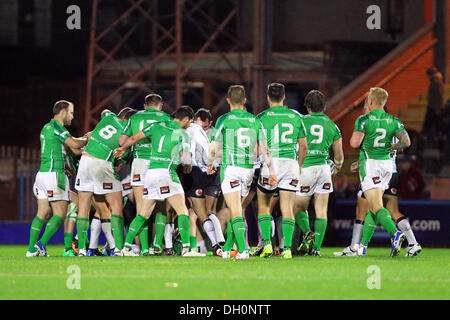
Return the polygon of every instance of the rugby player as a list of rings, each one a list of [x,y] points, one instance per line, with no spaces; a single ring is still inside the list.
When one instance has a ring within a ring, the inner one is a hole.
[[[351,148],[360,149],[360,166],[359,170],[360,174],[361,188],[364,195],[368,202],[368,207],[369,211],[366,217],[363,229],[376,227],[378,221],[387,231],[391,237],[392,245],[390,256],[395,258],[399,254],[405,234],[398,230],[393,221],[389,212],[383,205],[383,197],[384,191],[388,188],[393,169],[392,162],[389,158],[391,149],[402,150],[410,146],[411,142],[402,122],[397,118],[385,112],[384,107],[388,99],[388,95],[387,91],[381,88],[376,87],[371,88],[367,100],[368,114],[360,116],[355,123],[355,127],[350,142]],[[366,247],[363,244],[358,251],[360,255],[365,254]],[[400,141],[391,146],[391,141],[395,135]],[[363,230],[363,239],[365,238]]]
[[[49,123],[45,124],[40,133],[41,153],[41,163],[39,171],[36,175],[33,191],[37,199],[38,207],[37,213],[31,224],[29,242],[29,246],[25,257],[31,257],[40,255],[47,256],[46,245],[62,224],[67,214],[67,208],[69,200],[69,181],[64,169],[65,165],[64,145],[74,149],[79,149],[85,146],[89,137],[90,132],[79,138],[72,137],[65,127],[70,125],[74,117],[74,104],[65,100],[60,100],[55,103],[53,109],[54,116]],[[52,218],[48,221],[43,235],[38,242],[38,238],[43,227],[45,218],[51,213],[49,212],[53,212]]]
[[[342,144],[342,138],[339,129],[333,121],[324,113],[325,105],[325,97],[319,90],[311,90],[305,98],[305,105],[309,114],[303,117],[303,122],[306,129],[308,149],[307,155],[301,169],[300,180],[300,187],[297,194],[295,202],[296,221],[307,220],[298,224],[303,233],[304,237],[298,249],[300,256],[309,253],[315,256],[319,256],[327,225],[327,215],[329,194],[333,192],[332,179],[329,150],[332,146],[334,157],[334,163],[336,167],[335,173],[342,167],[344,159]],[[310,229],[308,216],[306,212],[312,196],[314,196],[314,205],[316,218],[314,224],[314,234]]]
[[[125,245],[121,253],[124,256],[135,256],[131,249],[131,244],[135,236],[144,225],[151,215],[155,206],[157,201],[167,200],[170,205],[178,215],[178,227],[182,242],[182,256],[188,257],[193,256],[199,256],[200,254],[194,251],[189,251],[189,246],[190,242],[189,235],[190,230],[189,213],[185,203],[185,195],[178,176],[176,170],[179,161],[184,166],[184,173],[189,173],[192,169],[189,138],[183,130],[189,127],[192,121],[191,111],[185,107],[181,107],[173,114],[174,120],[166,123],[154,123],[143,130],[126,139],[121,147],[116,149],[115,154],[116,158],[122,156],[128,148],[143,138],[147,137],[151,143],[151,151],[150,164],[148,170],[145,174],[145,181],[144,185],[147,190],[147,194],[144,194],[141,211],[132,222],[127,233]]]
[[[257,197],[258,201],[258,221],[261,228],[264,248],[259,257],[270,257],[273,253],[271,241],[271,216],[270,205],[274,191],[279,190],[279,200],[282,217],[282,232],[284,239],[284,247],[280,256],[285,259],[292,259],[291,249],[293,233],[295,228],[294,210],[295,194],[299,186],[300,168],[306,158],[307,144],[305,128],[299,113],[284,106],[285,94],[284,84],[272,83],[267,86],[267,99],[269,108],[258,115],[266,133],[268,146],[270,151],[273,166],[278,182],[274,185],[269,185],[269,169],[266,162],[262,167],[258,183]],[[297,143],[299,147],[297,152]]]
[[[273,185],[277,182],[277,178],[273,170],[271,159],[266,140],[260,120],[243,109],[246,102],[245,91],[244,86],[238,85],[234,85],[229,87],[226,100],[230,107],[230,112],[222,116],[218,119],[216,124],[217,130],[210,145],[208,160],[208,174],[212,174],[216,172],[217,168],[214,163],[221,142],[222,145],[223,159],[220,174],[222,191],[226,204],[231,211],[231,222],[233,233],[236,239],[239,252],[236,256],[236,259],[249,259],[249,253],[246,247],[245,238],[246,229],[243,216],[242,201],[247,195],[253,179],[254,171],[254,163],[257,156],[257,152],[260,151],[270,171],[269,178],[269,184]],[[230,258],[230,251],[223,251],[222,258]]]

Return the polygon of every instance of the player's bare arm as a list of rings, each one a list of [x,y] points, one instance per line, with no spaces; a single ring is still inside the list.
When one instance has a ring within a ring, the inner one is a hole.
[[[360,146],[365,136],[363,132],[357,131],[353,131],[353,133],[350,140],[350,146],[355,149],[361,148],[360,147]]]
[[[184,174],[188,174],[191,173],[192,169],[192,163],[191,156],[189,152],[182,151],[181,153],[180,151],[180,163],[182,164],[183,168],[183,172]]]
[[[268,167],[269,169],[269,184],[272,186],[276,185],[277,181],[278,181],[277,176],[273,167],[272,159],[270,153],[269,146],[268,148],[267,140],[260,140],[258,143],[258,149],[263,156],[264,161]]]
[[[411,141],[409,135],[405,129],[401,131],[400,131],[394,135],[400,140],[395,144],[391,144],[391,149],[395,150],[402,151],[407,148],[411,145]]]
[[[210,144],[208,152],[208,167],[207,174],[210,175],[215,173],[217,169],[215,165],[214,164],[214,160],[216,159],[217,155],[217,151],[219,144],[218,142],[214,140]]]
[[[300,170],[300,172],[303,165],[306,158],[307,152],[308,150],[307,141],[306,137],[302,138],[298,138],[297,142],[299,146],[298,162]]]
[[[358,172],[360,165],[359,159],[358,161],[353,162],[350,167],[350,171],[353,172]]]
[[[86,145],[88,141],[88,137],[84,136],[83,137],[77,138],[71,137],[67,138],[64,142],[64,144],[73,149],[80,149]]]
[[[341,169],[344,161],[344,154],[342,146],[342,138],[341,138],[334,141],[332,146],[334,154],[334,162],[336,166],[336,169],[335,174]]]
[[[127,135],[123,135],[120,137],[124,136],[127,138],[121,144],[119,140],[120,147],[114,150],[114,157],[117,158],[121,157],[125,152],[128,148],[135,144],[138,141],[146,137],[143,131],[139,131],[139,132],[130,137],[125,136]]]

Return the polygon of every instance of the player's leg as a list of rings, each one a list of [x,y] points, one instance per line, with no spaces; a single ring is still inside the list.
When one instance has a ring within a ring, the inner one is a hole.
[[[114,189],[119,191],[117,191],[105,194],[105,199],[109,206],[111,214],[111,228],[113,233],[115,246],[118,255],[119,250],[123,249],[124,242],[123,237],[124,239],[124,228],[123,207],[123,203],[122,192],[120,188]]]
[[[398,200],[398,196],[385,194],[384,197],[386,200],[386,208],[391,214],[392,219],[396,222],[399,230],[404,233],[408,244],[406,256],[415,256],[419,254],[422,250],[420,245],[416,239],[413,231],[408,220],[399,210]]]
[[[223,234],[223,230],[220,226],[220,222],[217,217],[217,213],[219,208],[217,206],[219,198],[221,194],[220,175],[218,171],[216,173],[212,175],[206,176],[205,195],[205,201],[206,211],[208,215],[208,218],[212,221],[214,225],[214,229],[216,233],[216,238],[220,245],[222,245],[226,242]]]
[[[85,256],[87,253],[86,242],[88,238],[87,234],[89,229],[89,215],[91,204],[92,192],[84,191],[79,190],[78,195],[79,206],[77,219],[77,223],[78,245],[79,256]]]
[[[213,249],[214,255],[220,255],[221,251],[216,235],[215,227],[211,217],[207,215],[206,202],[206,197],[189,197],[192,203],[193,209],[199,220],[204,231],[208,237],[211,243]]]
[[[314,224],[314,231],[316,235],[314,243],[314,255],[320,255],[320,251],[321,247],[325,234],[327,226],[327,215],[328,205],[329,193],[315,193],[314,198],[314,205],[316,214],[316,218]]]
[[[198,251],[197,248],[197,229],[196,225],[198,217],[193,209],[188,209],[189,213],[190,234],[190,245],[189,249],[191,250]]]
[[[67,211],[67,215],[65,220],[64,221],[64,249],[63,256],[75,256],[75,252],[73,248],[72,241],[73,243],[73,234],[76,223],[77,214],[78,212],[78,208],[73,201],[69,201]]]
[[[102,221],[106,218],[110,219],[109,209],[105,201],[105,196],[95,195],[92,199],[92,204],[95,210],[95,215],[91,221],[90,228],[90,234],[89,249],[87,252],[87,256],[102,256],[102,253],[98,249],[98,242],[102,228]]]
[[[154,212],[156,211],[154,228],[155,232],[155,236],[153,246],[153,253],[157,255],[162,254],[163,250],[163,244],[164,232],[166,227],[167,221],[167,216],[166,203],[163,201],[158,201],[155,206]],[[142,243],[143,238],[140,242]],[[148,230],[147,233],[148,235]]]
[[[272,220],[270,208],[273,192],[268,192],[260,187],[257,190],[258,216],[258,224],[261,231],[261,236],[264,243],[264,246],[260,255],[260,257],[269,257],[273,255],[273,250],[271,241],[272,227]]]
[[[164,254],[167,256],[171,256],[175,255],[175,253],[173,249],[173,245],[174,223],[174,216],[173,211],[170,207],[166,201],[166,203],[167,221],[164,232]]]
[[[309,205],[312,196],[307,193],[302,194],[297,192],[295,199],[294,209],[296,221],[303,234],[303,237],[297,250],[299,254],[303,256],[309,252],[312,247],[314,243],[315,237],[315,233],[311,231],[309,224],[309,218],[307,213],[307,209]]]
[[[296,200],[296,195],[295,190],[279,190],[280,200],[280,209],[282,216],[282,231],[284,242],[281,257],[287,259],[291,259],[292,257],[291,248],[292,244],[292,240],[295,227],[294,210],[294,204]]]
[[[46,217],[51,213],[51,209],[49,201],[45,198],[46,199],[38,199],[37,202],[38,207],[36,216],[31,223],[29,241],[29,245],[28,250],[26,256],[29,257],[34,256],[38,256],[40,252],[36,244],[38,241],[40,234],[45,223]]]
[[[58,200],[56,201],[50,201],[50,205],[53,215],[48,222],[46,226],[43,234],[41,238],[37,243],[37,244],[44,256],[46,255],[46,247],[49,241],[52,237],[58,230],[63,223],[67,213],[67,208],[68,200]]]

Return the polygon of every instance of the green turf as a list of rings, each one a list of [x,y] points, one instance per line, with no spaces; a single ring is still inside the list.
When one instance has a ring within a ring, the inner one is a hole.
[[[279,256],[268,259],[252,257],[248,260],[232,261],[210,256],[193,258],[169,257],[61,257],[62,246],[51,246],[47,249],[51,257],[25,258],[26,246],[0,246],[0,299],[195,299],[210,299],[215,300],[238,299],[260,300],[267,299],[448,299],[450,295],[450,249],[424,249],[419,256],[412,258],[404,257],[405,249],[398,258],[389,258],[389,248],[370,248],[366,257],[335,257],[331,254],[339,248],[322,248],[322,257],[295,257],[291,260],[282,260]],[[66,270],[72,265],[79,267],[81,289],[68,289],[67,282],[70,275]],[[379,266],[380,274],[380,289],[368,289],[367,280],[372,274],[367,273],[368,266]]]

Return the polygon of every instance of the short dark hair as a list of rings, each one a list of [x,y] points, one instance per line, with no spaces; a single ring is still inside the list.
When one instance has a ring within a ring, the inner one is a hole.
[[[201,108],[197,110],[195,114],[194,119],[200,118],[202,122],[203,121],[210,121],[212,118],[211,112],[208,110],[204,108]]]
[[[274,83],[269,84],[267,88],[267,94],[271,101],[276,102],[281,102],[285,96],[285,88],[283,84],[274,82]]]
[[[71,102],[64,100],[58,100],[54,105],[53,110],[53,114],[56,115],[60,113],[62,111],[60,110],[66,109],[67,111],[67,109],[71,103]]]
[[[122,118],[123,119],[127,113],[128,112],[133,109],[129,107],[123,107],[125,108],[121,109],[117,115],[118,118]]]
[[[318,90],[312,90],[306,95],[305,99],[305,103],[304,103],[307,108],[311,109],[312,112],[322,112],[325,108],[325,96]]]
[[[172,113],[172,117],[175,119],[181,120],[187,117],[192,120],[193,118],[194,120],[194,113],[193,109],[189,106],[182,106],[174,112]]]
[[[152,94],[147,95],[145,98],[145,105],[150,106],[155,106],[160,104],[161,102],[162,104],[162,98],[160,95],[152,93]]]
[[[244,86],[240,85],[234,85],[230,86],[227,93],[227,97],[230,99],[230,103],[234,105],[244,104],[245,96],[245,90]]]

